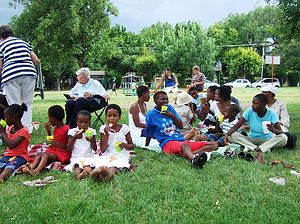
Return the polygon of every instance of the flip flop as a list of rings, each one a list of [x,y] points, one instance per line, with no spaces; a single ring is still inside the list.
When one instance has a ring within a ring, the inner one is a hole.
[[[49,176],[45,177],[42,181],[41,179],[41,183],[45,184],[49,183],[53,183],[58,181],[59,180],[55,180],[53,176]]]
[[[44,183],[42,183],[41,179],[36,179],[38,180],[31,181],[27,181],[23,182],[24,185],[30,187],[43,187],[47,185]]]

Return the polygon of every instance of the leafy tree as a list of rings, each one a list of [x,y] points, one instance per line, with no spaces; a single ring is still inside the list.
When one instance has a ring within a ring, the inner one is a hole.
[[[96,0],[13,0],[14,3],[23,3],[24,9],[21,15],[13,19],[12,24],[18,35],[23,38],[29,41],[33,44],[41,59],[45,70],[51,71],[58,79],[65,73],[67,68],[74,66],[75,59],[79,67],[87,66],[87,63],[95,44],[99,41],[104,30],[109,27],[110,22],[109,17],[112,14],[116,15],[117,10],[109,0],[98,1]]]
[[[294,38],[296,39],[300,39],[300,16],[299,18],[300,12],[300,2],[297,0],[266,0],[266,2],[274,2],[278,3],[278,8],[283,11],[282,12],[280,19],[280,23],[282,30],[282,34],[288,38],[290,39]]]
[[[244,78],[248,78],[246,79],[252,80],[254,79],[254,75],[259,72],[261,67],[262,61],[261,57],[251,48],[234,48],[225,52],[225,58],[224,58],[227,65],[227,68],[229,72],[229,79]]]

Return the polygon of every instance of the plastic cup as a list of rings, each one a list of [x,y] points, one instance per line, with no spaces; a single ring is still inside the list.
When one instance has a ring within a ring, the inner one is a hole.
[[[165,113],[166,112],[168,108],[167,105],[162,105],[161,108],[161,113]]]
[[[223,122],[224,120],[224,115],[222,114],[218,116],[218,120],[219,122]]]
[[[89,138],[93,136],[93,131],[91,130],[86,130],[85,132],[85,136]]]
[[[262,124],[264,134],[269,134],[270,132],[270,131],[267,126],[268,124],[272,124],[271,123],[270,121],[263,121]]]
[[[122,147],[121,149],[120,144],[123,142],[119,141],[116,141],[114,145],[116,152],[120,153],[122,151]]]
[[[40,126],[40,122],[32,122],[33,128],[37,130],[37,128],[38,130]]]
[[[54,137],[52,134],[51,136],[47,136],[47,145],[52,145],[54,138]]]
[[[6,125],[6,121],[2,119],[0,121],[0,125],[3,127],[7,126]]]

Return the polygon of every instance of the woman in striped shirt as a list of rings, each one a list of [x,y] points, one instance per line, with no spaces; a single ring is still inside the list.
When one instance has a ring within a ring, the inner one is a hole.
[[[40,61],[28,43],[20,39],[15,37],[12,28],[6,25],[2,25],[4,26],[0,26],[0,63],[1,83],[1,87],[3,90],[4,95],[6,95],[9,105],[14,104],[19,104],[24,103],[28,106],[28,110],[24,114],[22,118],[22,124],[28,128],[30,133],[32,132],[32,107],[35,84],[36,79],[37,75],[36,70],[34,65],[38,64]]]

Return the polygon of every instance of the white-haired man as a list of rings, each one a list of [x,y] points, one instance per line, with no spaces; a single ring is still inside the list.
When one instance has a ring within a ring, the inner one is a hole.
[[[66,111],[66,123],[72,128],[76,128],[76,119],[77,113],[81,110],[87,110],[91,112],[95,111],[101,108],[100,101],[101,103],[101,98],[94,96],[100,96],[105,99],[109,99],[110,97],[108,93],[99,81],[90,78],[90,72],[88,68],[80,68],[76,73],[78,81],[75,86],[71,89],[70,94],[71,99],[67,100],[65,107]]]

